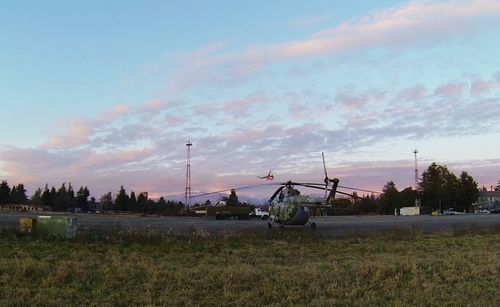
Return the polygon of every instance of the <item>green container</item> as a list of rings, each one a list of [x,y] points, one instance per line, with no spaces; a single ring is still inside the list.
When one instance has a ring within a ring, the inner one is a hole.
[[[37,216],[36,230],[39,235],[46,236],[51,236],[67,238],[74,238],[76,235],[76,218],[72,217],[48,216]]]

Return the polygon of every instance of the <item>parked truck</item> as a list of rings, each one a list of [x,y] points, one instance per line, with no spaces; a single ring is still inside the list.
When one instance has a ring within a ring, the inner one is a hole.
[[[269,218],[269,212],[265,211],[258,207],[255,207],[250,214],[250,216],[256,218],[260,218],[263,220],[265,220]]]
[[[227,206],[206,206],[206,216],[213,217],[218,220],[229,219],[229,218],[248,219],[253,209],[249,206],[243,205],[231,206],[225,205]]]

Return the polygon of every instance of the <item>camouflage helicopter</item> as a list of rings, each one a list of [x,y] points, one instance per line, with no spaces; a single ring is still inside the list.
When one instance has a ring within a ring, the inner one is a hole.
[[[289,181],[280,186],[269,200],[269,209],[271,220],[267,225],[270,230],[272,227],[272,223],[277,223],[282,228],[286,225],[304,225],[309,223],[313,231],[316,227],[316,222],[311,222],[310,218],[312,210],[320,208],[331,208],[333,205],[332,201],[336,194],[339,180],[335,178],[331,180],[327,178],[327,184],[331,186],[329,194],[324,202],[305,195],[301,195],[300,191],[294,187],[299,186],[309,187],[323,189],[323,188],[313,184],[307,184]]]
[[[380,193],[379,192],[343,186],[339,186],[339,178],[330,179],[327,174],[324,153],[322,153],[324,172],[325,174],[324,183],[306,183],[290,181],[282,183],[269,184],[261,184],[250,186],[240,187],[196,195],[192,197],[202,196],[229,191],[246,189],[266,185],[279,185],[279,187],[272,195],[268,201],[271,221],[267,223],[268,230],[272,228],[273,223],[277,223],[281,229],[287,225],[305,225],[309,223],[312,230],[316,230],[316,223],[310,220],[313,210],[333,207],[336,194],[341,194],[356,198],[360,198],[354,194],[339,191],[338,188],[376,193]],[[325,191],[325,197],[321,199],[314,198],[306,195],[302,195],[296,187],[302,187],[323,190]]]
[[[271,221],[267,225],[269,229],[272,228],[272,223],[277,223],[282,228],[286,225],[304,225],[308,223],[314,231],[317,223],[310,221],[312,211],[319,208],[332,208],[334,205],[334,200],[337,193],[349,196],[355,198],[360,198],[354,194],[343,192],[337,189],[341,188],[375,193],[379,192],[343,186],[339,186],[339,178],[330,179],[327,174],[324,153],[322,153],[324,172],[325,174],[324,183],[303,183],[290,181],[283,183],[274,193],[269,200],[269,204]],[[325,191],[325,197],[319,200],[309,196],[301,195],[299,190],[294,187],[299,186],[323,190]]]

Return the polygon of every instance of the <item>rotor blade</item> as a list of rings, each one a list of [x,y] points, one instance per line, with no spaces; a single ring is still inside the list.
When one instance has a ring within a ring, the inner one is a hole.
[[[275,198],[285,187],[283,184],[282,186],[277,189],[274,193],[269,200],[269,203],[271,203]]]
[[[324,168],[325,178],[328,178],[326,166],[324,154],[324,152],[322,152],[322,156],[323,164]]]
[[[204,193],[195,195],[192,195],[191,198],[194,198],[209,195],[214,194],[231,191],[232,190],[239,190],[257,187],[262,186],[271,185],[275,185],[277,184],[269,183],[262,183],[264,184],[259,184],[248,186],[238,187],[221,190],[217,191]]]
[[[310,188],[319,189],[323,190],[324,188],[322,187],[310,185],[297,183],[295,184],[298,185]],[[337,190],[336,193],[342,194],[348,196],[356,198],[363,199],[362,197],[355,195],[340,191]]]
[[[312,203],[308,204],[304,203],[299,203],[298,205],[299,207],[308,208],[331,208],[334,206],[332,205],[319,204]]]
[[[314,183],[299,183],[295,182],[292,184],[296,185],[311,188],[324,190],[324,186],[323,188],[322,184]],[[369,192],[374,193],[381,194],[380,192],[362,189],[354,188],[347,188],[350,189],[360,191]],[[338,193],[355,197],[357,197],[345,192],[338,191],[337,189],[337,193]],[[338,186],[340,188],[346,188],[348,187]],[[329,191],[332,189],[328,189]]]
[[[347,189],[360,191],[373,193],[378,194],[384,194],[381,192],[369,190],[358,188],[344,186],[340,186],[340,185],[337,187]]]
[[[317,186],[323,188],[324,188],[324,183],[312,183],[308,182],[310,183],[300,182],[295,182],[295,184],[302,185],[306,185]]]
[[[352,197],[355,198],[362,199],[364,198],[356,195],[343,192],[339,191],[336,191],[336,193]]]
[[[324,190],[326,189],[324,187],[311,185],[299,183],[295,183],[295,185],[303,186],[305,187],[317,189]]]

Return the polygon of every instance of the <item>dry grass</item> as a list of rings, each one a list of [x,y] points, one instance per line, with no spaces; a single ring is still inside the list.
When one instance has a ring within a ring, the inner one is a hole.
[[[380,237],[323,240],[312,237],[304,238],[281,236],[267,239],[256,236],[241,237],[235,236],[213,238],[199,237],[166,239],[159,243],[90,243],[10,237],[0,238],[0,305],[46,305],[51,306],[84,305],[112,306],[121,305],[155,305],[254,306],[265,305],[282,306],[305,305],[321,306],[344,305],[379,306],[426,306],[457,305],[493,306],[499,303],[499,271],[500,232],[480,233],[399,236],[394,234]]]

